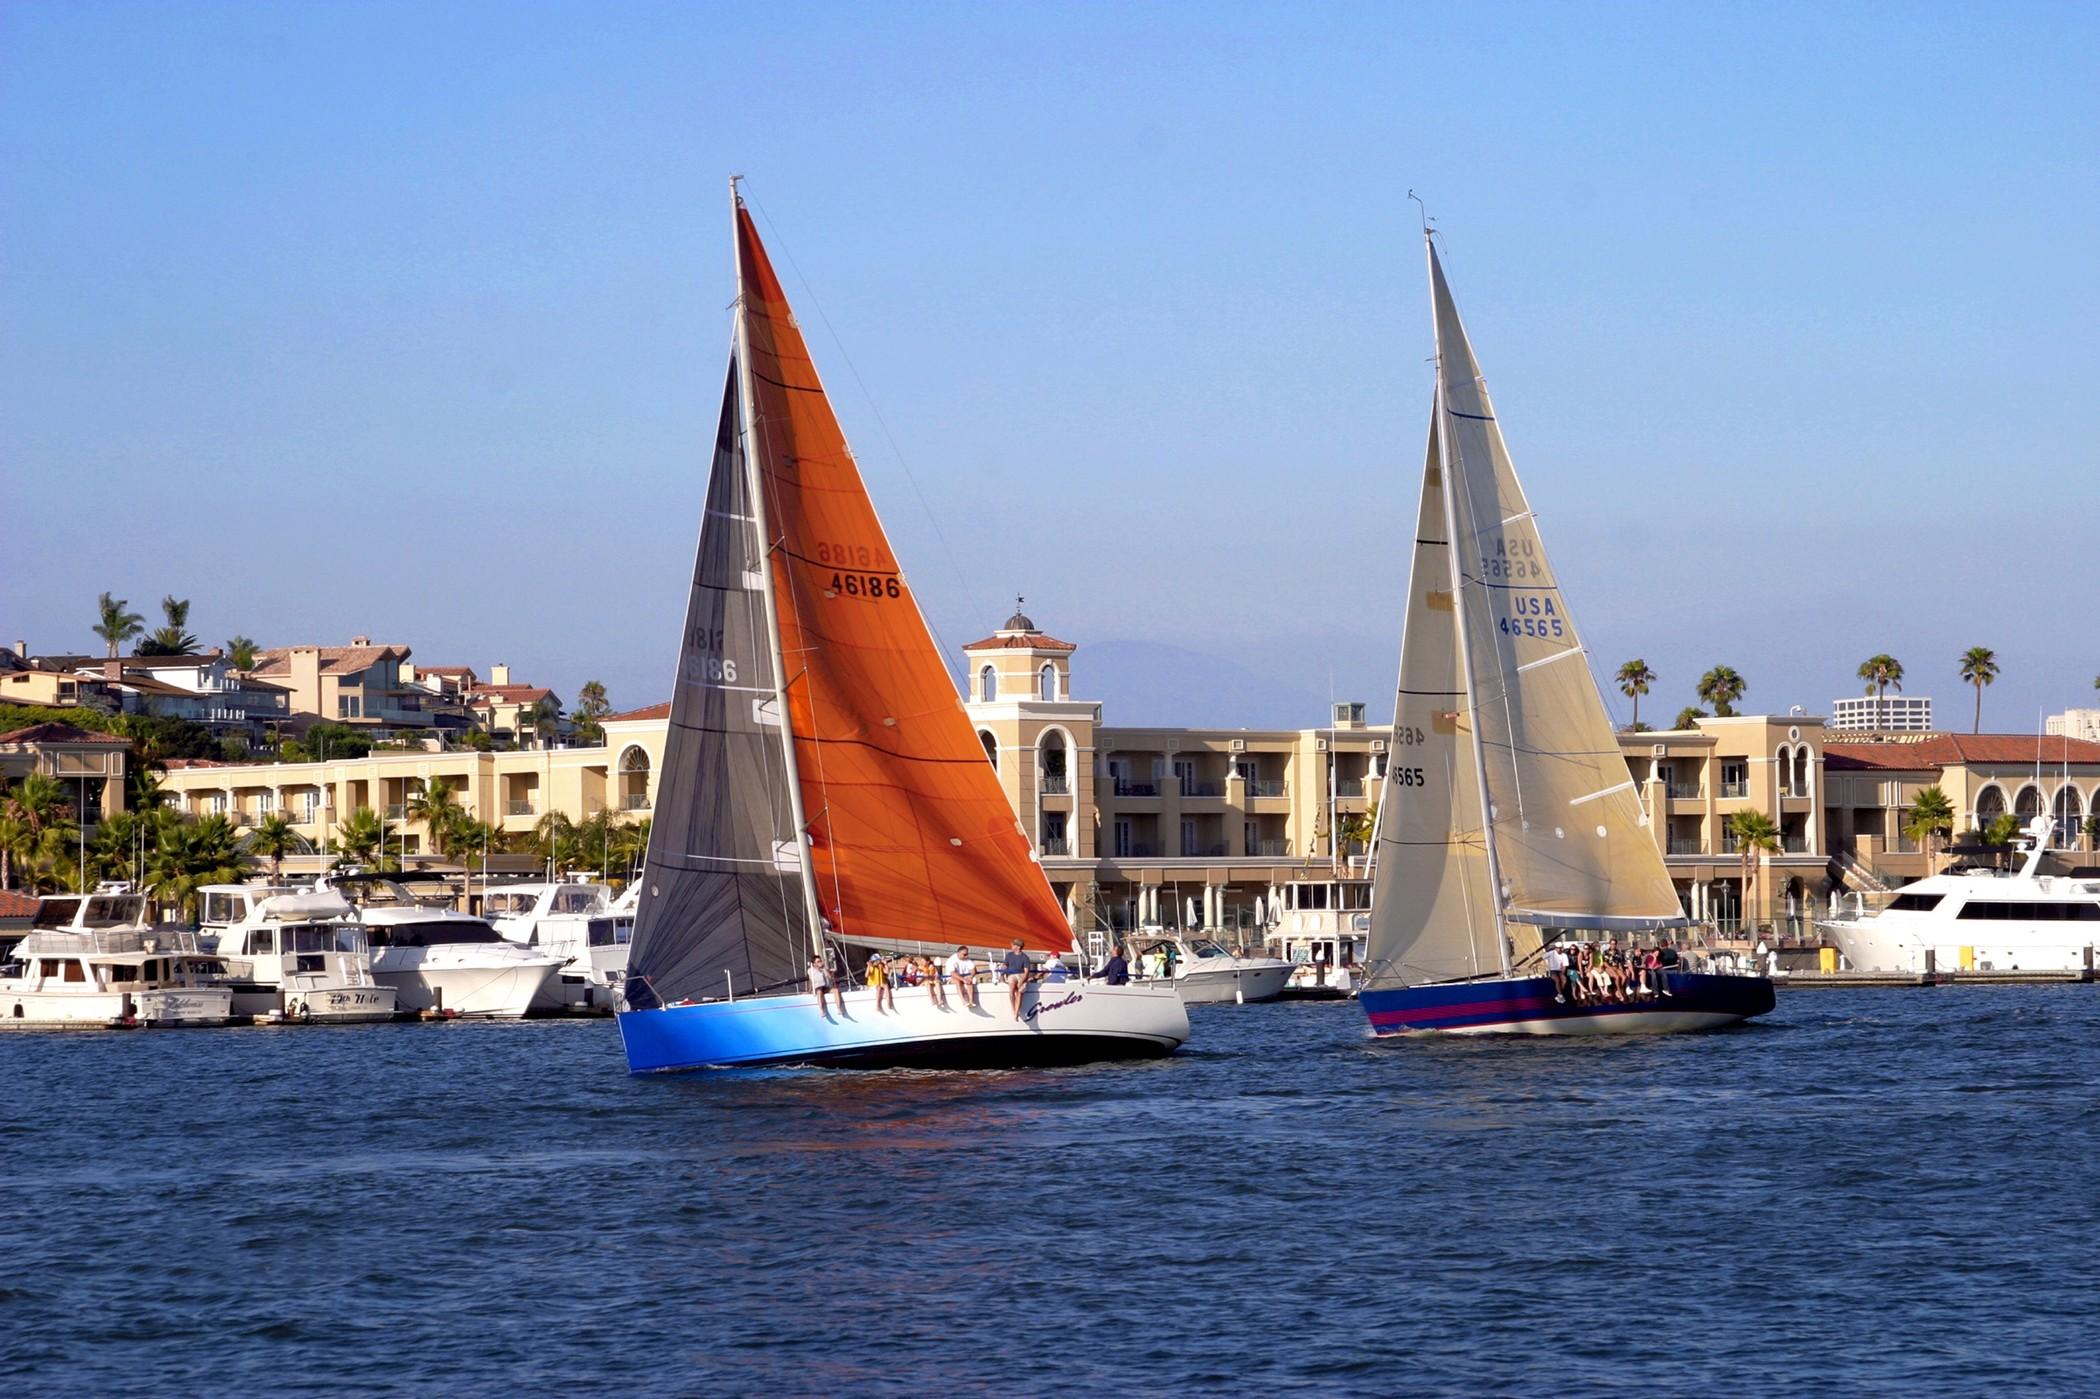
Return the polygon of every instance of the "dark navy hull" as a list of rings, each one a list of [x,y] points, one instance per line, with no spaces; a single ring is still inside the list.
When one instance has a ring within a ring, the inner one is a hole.
[[[1559,1035],[1669,1033],[1716,1028],[1769,1012],[1776,1004],[1772,983],[1764,977],[1671,973],[1666,978],[1670,994],[1611,1002],[1556,1002],[1550,977],[1473,981],[1401,988],[1365,989],[1358,994],[1375,1034],[1382,1035],[1441,1033]]]

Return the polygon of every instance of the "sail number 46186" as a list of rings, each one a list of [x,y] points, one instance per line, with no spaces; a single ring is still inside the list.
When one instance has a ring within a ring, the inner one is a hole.
[[[901,596],[901,588],[897,578],[870,574],[843,573],[834,575],[829,584],[829,590],[835,594],[841,593],[853,597],[880,598],[896,598]]]

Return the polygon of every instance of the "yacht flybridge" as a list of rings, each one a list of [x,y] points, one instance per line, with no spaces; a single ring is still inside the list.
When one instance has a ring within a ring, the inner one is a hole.
[[[2011,872],[1993,867],[1960,867],[1905,885],[1880,913],[1837,917],[1820,923],[1854,970],[1924,972],[1930,952],[1933,970],[2074,971],[2085,969],[2100,938],[2100,878],[2042,873],[2053,823],[2048,815],[2038,815],[2019,842],[2020,866]]]
[[[870,950],[1002,952],[1013,938],[1037,956],[1074,949],[1070,925],[998,783],[874,509],[755,227],[731,181],[738,286],[734,338],[675,676],[670,720],[619,1025],[632,1071],[772,1063],[1007,1065],[1169,1053],[1189,1036],[1187,1013],[1172,986],[1051,981],[1028,987],[1016,1017],[1003,991],[972,998],[913,987],[880,1012],[872,989],[822,1001],[810,994],[807,968],[818,958],[838,977]]]
[[[1424,230],[1436,344],[1436,386],[1404,614],[1393,750],[1383,782],[1362,1002],[1375,1034],[1468,1033],[1582,1034],[1701,1029],[1765,1013],[1775,1002],[1764,978],[1669,973],[1663,995],[1616,1001],[1558,995],[1545,950],[1555,941],[1660,934],[1686,922],[1623,757],[1443,273],[1434,237]]]

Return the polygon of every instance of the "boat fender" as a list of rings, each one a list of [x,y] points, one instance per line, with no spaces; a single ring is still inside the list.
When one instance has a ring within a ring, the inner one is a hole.
[[[313,1020],[313,1012],[310,1004],[302,1001],[299,1005],[297,1013],[301,1023],[310,1025]]]

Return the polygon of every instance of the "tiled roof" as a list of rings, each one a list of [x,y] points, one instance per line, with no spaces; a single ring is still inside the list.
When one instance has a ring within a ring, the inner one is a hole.
[[[88,732],[66,722],[48,721],[0,734],[0,744],[108,744],[127,747],[128,740],[112,734]]]
[[[1824,749],[1825,766],[1833,770],[1917,770],[1967,764],[2066,763],[2100,765],[2100,743],[2053,735],[2012,734],[1966,735],[1949,733],[1929,735],[1914,741],[1826,742]]]
[[[0,890],[0,920],[13,920],[33,918],[39,906],[39,901],[35,896],[11,890]]]
[[[387,657],[406,658],[411,652],[406,646],[355,646],[304,648],[318,650],[321,673],[344,675],[359,673]],[[270,648],[257,653],[256,674],[290,674],[292,648]]]
[[[419,665],[416,667],[420,674],[471,675],[475,673],[470,666]]]
[[[1056,639],[1040,632],[1001,634],[966,644],[964,650],[1003,649],[1029,649],[1063,651],[1069,652],[1077,649],[1076,644]]]
[[[490,700],[502,702],[532,702],[552,695],[553,691],[540,687],[525,685],[484,685],[475,686],[467,696],[470,703],[483,700]]]
[[[207,665],[222,658],[224,653],[217,647],[207,652],[185,655],[128,656],[120,658],[125,669],[192,668]]]
[[[629,721],[651,721],[668,719],[670,712],[670,702],[666,701],[632,710],[605,714],[600,719],[601,723]]]

